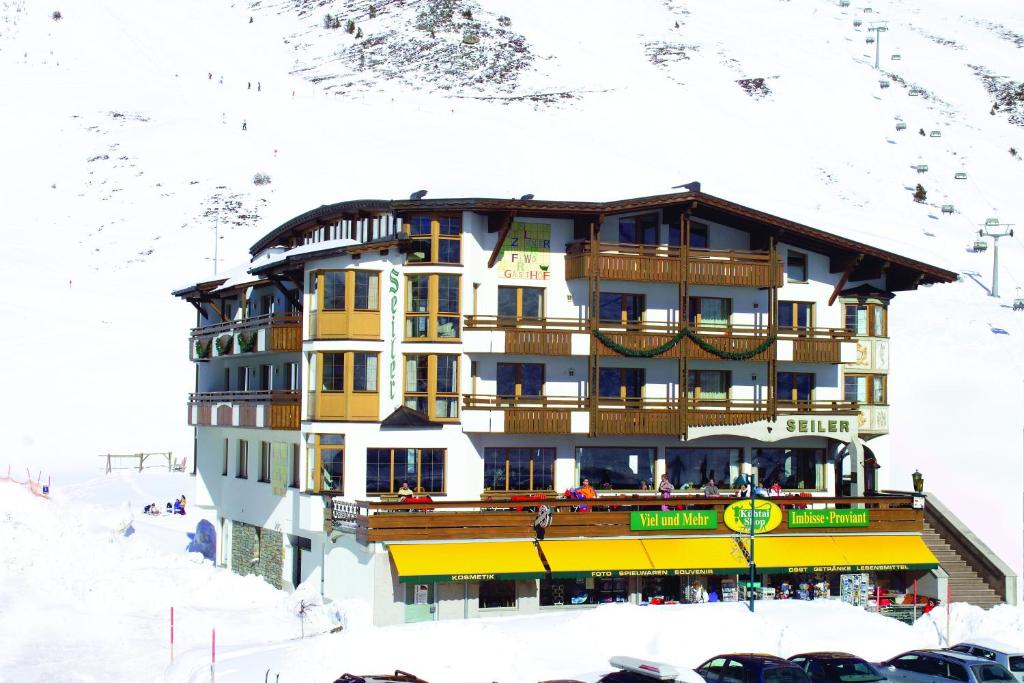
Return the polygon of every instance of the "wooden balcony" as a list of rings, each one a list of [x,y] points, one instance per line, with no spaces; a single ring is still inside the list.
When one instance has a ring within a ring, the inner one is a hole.
[[[768,401],[733,399],[724,400],[686,399],[685,412],[677,399],[623,399],[601,398],[593,411],[589,397],[542,396],[538,397],[507,397],[473,394],[465,394],[463,398],[463,411],[502,411],[504,420],[502,428],[496,432],[530,434],[557,434],[590,433],[589,425],[597,435],[626,435],[677,436],[683,433],[685,427],[737,426],[769,419],[771,412]],[[819,400],[815,401],[776,401],[776,410],[780,417],[790,415],[820,418],[824,428],[811,430],[824,433],[830,431],[828,422],[835,417],[858,415],[858,404],[848,401]],[[574,425],[588,424],[588,429],[574,427],[573,413],[585,415],[587,421],[577,420]],[[466,431],[475,431],[473,423],[464,412],[463,426]]]
[[[228,321],[192,329],[189,342],[190,359],[194,361],[203,361],[222,356],[255,353],[297,352],[301,351],[302,337],[302,313],[288,313],[286,314],[270,314],[237,320]]]
[[[223,392],[207,392],[190,394],[188,408],[189,424],[195,426],[211,426],[257,428],[288,430],[298,430],[300,426],[300,392],[296,390],[265,390],[267,391]]]
[[[551,356],[588,355],[590,351],[589,337],[591,332],[590,321],[583,319],[555,318],[532,319],[469,314],[465,319],[465,332],[491,331],[504,333],[503,345],[498,353]],[[852,342],[852,335],[848,330],[833,328],[779,328],[778,339],[791,341],[792,352],[775,358],[785,361],[834,364],[841,362],[843,342]],[[658,321],[629,322],[602,320],[597,327],[616,344],[639,350],[657,348],[672,339],[679,331],[677,324]],[[768,336],[768,327],[749,325],[701,325],[694,330],[719,350],[733,352],[749,352],[765,342]],[[687,338],[657,357],[672,359],[682,358],[684,351],[688,358],[696,360],[719,360],[719,357]],[[769,347],[745,360],[763,363],[772,357],[773,349]],[[615,357],[622,355],[598,341],[595,348],[598,356]],[[573,349],[573,334],[588,335],[583,344],[578,343]]]
[[[610,243],[600,243],[595,254],[588,240],[569,244],[566,253],[566,279],[586,279],[594,272],[603,280],[641,281],[669,283],[679,283],[685,279],[691,284],[748,287],[780,287],[783,283],[783,267],[780,259],[771,264],[769,252],[756,251],[689,249],[685,273],[680,247],[671,246]]]
[[[535,538],[533,506],[548,505],[553,511],[552,522],[545,535],[546,539],[565,538],[650,537],[660,535],[655,531],[631,530],[630,513],[638,511],[660,511],[667,501],[650,495],[617,493],[613,495],[601,495],[595,501],[570,501],[552,496],[542,500],[523,501],[488,496],[486,500],[418,502],[413,503],[356,501],[354,520],[358,540],[368,542]],[[768,534],[851,534],[904,532],[922,532],[924,510],[914,509],[912,496],[884,496],[860,498],[843,498],[794,495],[771,498],[785,510],[795,509],[868,508],[868,527],[791,528],[788,523],[788,515],[784,513],[781,525]],[[667,504],[675,509],[716,511],[717,528],[661,532],[662,535],[733,535],[722,521],[723,509],[738,499],[731,497],[708,498],[695,494],[676,494]],[[351,506],[345,505],[335,511],[338,523],[352,524],[353,516]]]

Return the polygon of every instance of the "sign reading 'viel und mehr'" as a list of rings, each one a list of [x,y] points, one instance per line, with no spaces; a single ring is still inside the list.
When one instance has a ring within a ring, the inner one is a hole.
[[[643,531],[691,529],[717,529],[717,516],[714,510],[680,510],[678,511],[630,512],[630,529]]]
[[[869,509],[813,509],[811,510],[789,510],[788,515],[788,527],[793,528],[838,527],[868,527],[870,523]]]

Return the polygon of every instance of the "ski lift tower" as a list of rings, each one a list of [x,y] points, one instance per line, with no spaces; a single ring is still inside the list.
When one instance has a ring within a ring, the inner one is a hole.
[[[1000,223],[999,218],[988,218],[978,233],[980,237],[993,237],[993,270],[991,296],[995,297],[999,296],[998,282],[999,252],[998,246],[1000,238],[1014,235],[1013,228],[1014,224]]]
[[[867,31],[875,33],[875,41],[876,51],[874,69],[879,70],[880,48],[880,33],[888,30],[886,25],[888,21],[879,21],[877,22],[871,22],[867,30]]]

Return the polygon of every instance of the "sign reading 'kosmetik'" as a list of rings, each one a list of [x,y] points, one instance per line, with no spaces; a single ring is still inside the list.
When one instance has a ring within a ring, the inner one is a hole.
[[[679,510],[677,511],[643,511],[630,513],[630,529],[643,531],[693,529],[717,529],[717,517],[714,510]]]
[[[782,518],[782,510],[775,504],[765,499],[743,499],[729,505],[723,512],[723,520],[727,527],[734,531],[745,534],[749,534],[751,530],[751,518],[753,521],[753,533],[763,533],[773,530],[781,524]]]

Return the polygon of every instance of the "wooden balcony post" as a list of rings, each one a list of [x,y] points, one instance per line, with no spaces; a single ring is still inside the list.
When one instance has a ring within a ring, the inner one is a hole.
[[[599,328],[600,312],[600,268],[601,262],[599,233],[600,221],[590,223],[590,250],[591,256],[589,318],[590,342],[590,353],[588,364],[589,424],[589,436],[596,436],[597,428],[599,397],[599,362],[596,333]]]
[[[677,333],[682,331],[689,323],[688,305],[689,301],[689,246],[691,226],[689,209],[683,209],[680,218],[681,224],[680,228],[681,242],[679,251],[680,265],[679,301],[677,327]],[[688,438],[688,429],[689,425],[687,396],[688,392],[688,358],[689,338],[681,339],[679,371],[680,375],[678,387],[679,413],[681,436],[684,441]]]
[[[771,345],[768,355],[767,370],[768,419],[773,420],[777,419],[777,346],[777,342]],[[769,275],[768,318],[768,334],[777,336],[778,332],[777,322],[778,294],[774,278]],[[773,269],[777,256],[776,238],[773,234],[769,239],[769,266]]]

